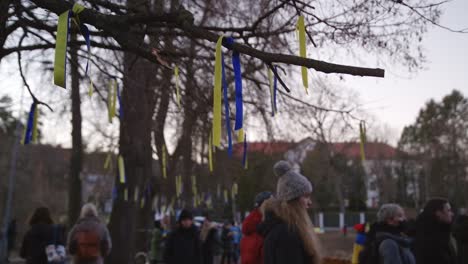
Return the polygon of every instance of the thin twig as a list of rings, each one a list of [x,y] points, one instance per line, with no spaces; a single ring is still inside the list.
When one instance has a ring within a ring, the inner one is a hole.
[[[49,110],[53,112],[53,109],[47,104],[39,100],[33,93],[26,79],[22,70],[21,57],[21,51],[19,51],[17,52],[18,56],[18,63],[21,79],[22,77],[23,82],[32,98],[34,103],[39,104],[37,105],[42,105],[46,106]],[[27,34],[26,31],[20,39],[19,45],[20,47],[22,43],[25,38],[26,38]]]

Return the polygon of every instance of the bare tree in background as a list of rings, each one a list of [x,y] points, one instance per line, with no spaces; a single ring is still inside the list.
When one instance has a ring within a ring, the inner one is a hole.
[[[141,194],[152,176],[151,169],[152,148],[151,130],[158,155],[163,145],[168,146],[164,136],[165,129],[183,127],[176,134],[175,150],[169,160],[169,168],[175,169],[181,157],[184,179],[192,172],[194,156],[207,154],[204,146],[208,136],[212,97],[213,44],[221,33],[235,38],[236,44],[223,43],[224,47],[241,53],[244,82],[244,98],[247,127],[259,130],[264,127],[254,127],[258,113],[270,134],[272,130],[269,115],[267,82],[263,81],[266,67],[291,65],[306,66],[320,72],[383,77],[384,70],[349,66],[277,53],[296,54],[294,35],[298,13],[306,16],[310,42],[319,47],[331,47],[328,57],[341,56],[331,50],[352,51],[357,47],[385,62],[390,58],[412,69],[419,68],[424,59],[418,44],[429,24],[438,22],[441,3],[425,0],[417,0],[406,3],[398,1],[354,1],[344,3],[340,1],[243,1],[236,3],[225,1],[190,1],[181,5],[178,1],[144,1],[114,2],[90,0],[83,2],[88,8],[79,15],[80,21],[91,26],[92,47],[100,51],[92,54],[92,66],[105,76],[123,79],[123,106],[124,114],[121,118],[120,139],[120,152],[125,157],[128,182],[126,186],[119,186],[119,198],[127,186],[130,200],[138,187]],[[40,54],[42,58],[52,54],[46,51],[55,47],[56,15],[70,9],[72,4],[68,1],[48,0],[2,2],[7,8],[0,10],[0,60],[14,53]],[[330,110],[308,103],[296,90],[291,93],[282,92],[279,99],[283,107],[280,111],[292,118],[291,123],[302,121],[307,128],[315,128],[318,124],[314,122],[306,122],[304,116],[316,116],[315,120],[322,120],[321,115],[327,113],[336,113],[341,120],[354,120],[352,113],[354,108],[332,105]],[[110,224],[113,236],[123,243],[135,241],[139,210],[136,203],[124,203],[118,200],[115,205]],[[168,100],[174,92],[171,83],[172,71],[166,62],[180,67],[182,71],[182,109],[177,111],[173,100]],[[110,258],[113,263],[127,263],[135,249],[133,243],[130,248],[117,244]],[[79,55],[86,58],[83,40],[69,42],[81,48]],[[293,75],[288,67],[284,73],[279,70],[278,75],[284,82],[286,74]],[[102,85],[97,85],[98,98],[104,99]],[[293,111],[298,107],[309,115],[303,115]],[[157,66],[146,65],[143,61],[154,62]],[[109,59],[108,55],[116,52],[117,56]],[[230,93],[230,101],[235,97]],[[153,73],[154,79],[149,78]]]

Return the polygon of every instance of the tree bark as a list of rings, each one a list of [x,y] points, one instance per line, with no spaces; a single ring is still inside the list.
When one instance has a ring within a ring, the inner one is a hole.
[[[71,90],[72,112],[72,152],[70,162],[69,194],[68,207],[68,223],[71,227],[76,221],[78,219],[80,210],[82,197],[81,192],[81,181],[80,177],[82,169],[83,157],[82,128],[81,103],[79,84],[78,53],[77,47],[70,47],[71,61]],[[76,41],[76,33],[71,33],[71,40]]]

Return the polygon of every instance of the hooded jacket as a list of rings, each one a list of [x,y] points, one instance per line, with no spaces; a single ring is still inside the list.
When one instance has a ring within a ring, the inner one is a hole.
[[[91,261],[84,261],[77,258],[77,256],[74,257],[74,264],[98,264],[103,263],[103,258],[109,254],[112,248],[112,244],[108,229],[104,223],[100,219],[96,217],[91,216],[79,219],[75,225],[70,232],[68,238],[68,250],[71,255],[77,255],[78,245],[77,234],[82,231],[90,231],[95,233],[99,235],[100,241],[100,250],[101,256],[95,260]]]
[[[377,240],[381,242],[379,246],[379,263],[384,264],[415,264],[415,258],[410,248],[412,242],[410,238],[399,235],[386,232],[378,232],[376,238]]]
[[[169,235],[166,246],[164,254],[164,260],[166,264],[181,264],[186,263],[201,264],[201,256],[200,241],[198,233],[196,227],[192,225],[189,229],[180,227],[175,230]]]
[[[457,263],[456,256],[456,249],[455,242],[451,234],[451,225],[449,224],[439,222],[434,216],[426,214],[424,212],[417,217],[416,233],[415,248],[416,262],[426,264],[452,264]]]
[[[47,257],[45,252],[46,246],[54,243],[57,244],[64,245],[65,243],[64,229],[59,226],[55,226],[51,224],[34,224],[27,232],[24,237],[22,245],[20,252],[20,256],[25,259],[27,264],[47,264]],[[56,236],[54,239],[54,228],[56,228]]]
[[[263,238],[257,231],[257,227],[262,221],[262,215],[259,209],[255,208],[245,219],[242,224],[242,234],[243,234],[240,245],[241,259],[241,264],[263,264]]]

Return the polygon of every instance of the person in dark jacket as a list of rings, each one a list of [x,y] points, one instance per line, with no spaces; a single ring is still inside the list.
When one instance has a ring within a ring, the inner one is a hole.
[[[45,207],[40,207],[35,210],[29,222],[30,228],[25,235],[22,244],[20,252],[20,256],[26,260],[26,264],[47,264],[48,262],[46,252],[46,247],[52,243],[64,245],[65,241],[64,229],[59,226],[55,226],[51,217],[49,209]]]
[[[215,224],[211,222],[210,216],[206,216],[201,229],[200,236],[202,252],[202,256],[203,264],[213,264],[215,251],[220,241],[218,241],[217,229]]]
[[[186,263],[201,264],[201,252],[200,241],[198,232],[196,228],[193,224],[193,217],[190,211],[184,209],[181,213],[178,220],[179,226],[169,235],[164,253],[164,258],[165,264],[182,264]]]
[[[234,240],[234,234],[231,229],[232,225],[230,221],[226,221],[223,227],[222,234],[221,238],[223,247],[223,252],[221,260],[221,264],[225,264],[227,262],[229,264],[235,263]]]
[[[110,253],[112,246],[111,238],[108,230],[105,224],[99,219],[96,207],[93,204],[89,203],[83,206],[81,210],[80,218],[69,233],[68,240],[68,249],[70,254],[73,255],[73,264],[101,264],[104,262],[104,258]]]
[[[457,257],[455,241],[451,234],[451,227],[453,216],[450,204],[446,199],[440,198],[434,198],[427,202],[422,212],[417,219],[415,249],[416,263],[427,264],[452,264],[456,263],[456,255]]]
[[[468,264],[468,215],[466,215],[466,212],[464,208],[457,217],[455,221],[453,230],[453,234],[457,242],[458,256],[458,264]]]
[[[274,166],[274,172],[278,178],[276,197],[265,202],[265,220],[259,227],[259,232],[264,237],[263,258],[265,264],[319,264],[321,261],[321,255],[320,244],[309,216],[307,212],[311,205],[310,195],[312,192],[312,185],[307,178],[295,171],[287,161],[279,161]]]
[[[242,234],[243,234],[240,245],[241,257],[241,264],[259,264],[263,263],[263,238],[257,231],[257,227],[262,221],[262,217],[261,207],[264,201],[268,199],[272,196],[271,192],[266,191],[260,193],[256,195],[254,205],[254,209],[250,213],[244,220],[242,224]]]
[[[412,240],[404,234],[406,218],[404,211],[398,204],[383,204],[377,213],[378,223],[374,226],[376,229],[376,235],[374,243],[378,243],[376,247],[378,251],[379,261],[380,264],[415,264],[415,258],[411,250],[411,246]]]

